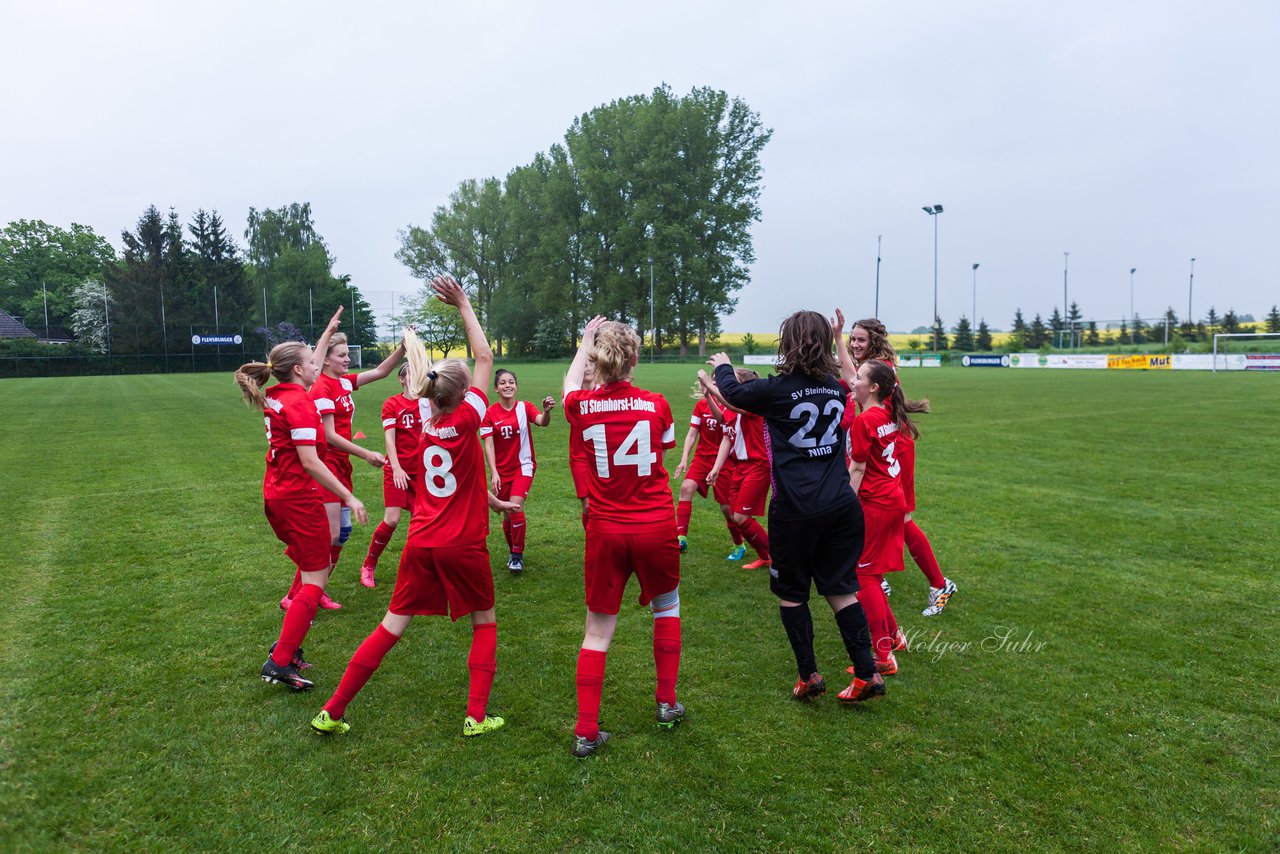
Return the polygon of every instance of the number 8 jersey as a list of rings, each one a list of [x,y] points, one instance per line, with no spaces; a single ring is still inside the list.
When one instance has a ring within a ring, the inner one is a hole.
[[[418,401],[423,428],[417,459],[420,468],[415,477],[415,497],[408,537],[414,544],[428,548],[467,545],[483,541],[488,537],[489,525],[484,459],[477,432],[488,406],[483,390],[471,387],[456,410],[433,421],[429,402],[423,398]]]
[[[588,460],[589,531],[603,533],[630,533],[675,528],[674,507],[667,472],[662,463],[660,450],[675,446],[674,420],[668,403],[660,394],[637,388],[627,381],[616,381],[591,390],[569,392],[564,399],[564,410],[571,428],[582,441]]]

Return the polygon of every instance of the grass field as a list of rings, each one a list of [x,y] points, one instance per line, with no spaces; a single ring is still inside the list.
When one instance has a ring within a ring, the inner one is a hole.
[[[541,464],[531,500],[525,577],[509,577],[498,524],[491,538],[499,620],[499,665],[491,706],[509,725],[485,739],[462,740],[468,628],[420,617],[349,711],[350,735],[323,741],[307,729],[357,645],[383,615],[392,573],[372,592],[358,586],[357,569],[373,527],[357,528],[331,588],[344,610],[319,615],[306,644],[318,689],[301,695],[259,682],[256,673],[281,623],[276,603],[293,573],[261,514],[260,483],[264,445],[260,417],[243,409],[228,374],[3,381],[10,423],[1,440],[8,534],[0,581],[0,850],[844,850],[1274,850],[1280,846],[1280,671],[1276,662],[1277,376],[1243,374],[935,370],[905,372],[907,391],[934,401],[919,447],[919,519],[960,591],[941,618],[920,618],[927,585],[912,565],[894,580],[893,608],[916,642],[882,702],[848,710],[829,695],[808,706],[787,700],[795,669],[765,577],[724,562],[728,541],[712,505],[697,503],[683,575],[684,654],[680,690],[690,718],[672,733],[653,726],[651,619],[628,598],[609,660],[602,719],[617,739],[589,762],[568,755],[575,706],[573,667],[582,629],[581,528],[565,462],[564,420],[535,435]],[[638,382],[666,393],[687,424],[690,366],[641,367]],[[819,664],[838,683],[846,662],[829,612],[814,604]],[[386,381],[357,395],[356,428],[377,437],[380,401],[396,389]],[[521,397],[534,400],[558,389],[562,365],[521,369]],[[356,492],[380,514],[380,474],[358,468]],[[382,561],[393,567],[404,537],[400,532]]]

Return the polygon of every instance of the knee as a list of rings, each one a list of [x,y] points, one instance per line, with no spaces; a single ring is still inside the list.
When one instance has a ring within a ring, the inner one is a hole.
[[[680,617],[678,584],[672,591],[655,596],[651,602],[652,613],[655,619],[666,617]]]
[[[337,544],[344,545],[348,540],[352,532],[351,510],[347,507],[342,507],[340,513],[339,530]]]

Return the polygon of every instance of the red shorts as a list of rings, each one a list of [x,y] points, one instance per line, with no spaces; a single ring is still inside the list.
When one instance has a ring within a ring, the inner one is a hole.
[[[384,467],[383,472],[383,485],[384,507],[397,507],[411,511],[413,507],[414,495],[414,475],[408,474],[409,481],[407,489],[400,489],[395,485],[392,473],[389,469]]]
[[[264,510],[270,524],[278,539],[285,544],[285,555],[303,572],[313,572],[328,569],[330,562],[330,544],[331,538],[327,516],[323,504],[316,495],[303,498],[277,499],[264,500]]]
[[[640,584],[639,604],[646,605],[656,596],[669,592],[678,586],[680,578],[679,546],[674,527],[631,533],[600,533],[593,531],[589,521],[584,558],[585,595],[587,608],[594,613],[615,614],[619,612],[628,579],[634,572]]]
[[[714,465],[714,457],[710,458],[695,456],[693,461],[684,477],[688,480],[695,482],[697,493],[705,498],[708,494],[708,486],[706,479]],[[715,501],[720,504],[730,504],[732,469],[727,461],[717,478],[716,483],[712,489],[712,493]]]
[[[730,507],[733,513],[755,517],[766,515],[768,494],[771,483],[771,473],[769,465],[745,464],[740,463],[735,466],[735,483]]]
[[[908,437],[908,435],[898,439],[896,456],[901,466],[899,479],[901,484],[906,502],[906,513],[912,512],[916,509],[914,476],[915,472],[915,442]]]
[[[352,467],[349,456],[335,453],[331,451],[326,453],[324,461],[326,466],[349,491],[353,490]],[[320,486],[321,499],[323,503],[342,503],[342,499],[337,495]]]
[[[888,509],[869,504],[862,504],[865,530],[862,552],[857,564],[858,575],[879,575],[904,570],[904,512],[900,509]]]
[[[487,544],[482,541],[471,545],[456,547],[426,547],[406,542],[398,569],[395,587],[388,608],[389,612],[400,615],[449,615],[454,621],[474,611],[482,611],[494,608],[494,587]]]
[[[510,501],[514,497],[528,498],[533,480],[532,475],[517,474],[510,478],[502,476],[500,487],[496,497],[503,501]]]
[[[572,458],[570,460],[570,468],[574,483],[576,498],[581,499],[588,497],[588,492],[589,474],[592,463],[588,460],[579,460]]]

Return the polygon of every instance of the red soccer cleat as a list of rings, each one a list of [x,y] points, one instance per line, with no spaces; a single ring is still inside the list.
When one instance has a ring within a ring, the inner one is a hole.
[[[909,652],[908,640],[900,627],[894,635],[893,640],[892,652],[902,651]]]
[[[772,564],[771,560],[761,558],[747,564],[743,565],[742,569],[750,570],[771,568]]]
[[[855,676],[850,685],[836,696],[843,703],[860,703],[886,695],[886,689],[883,677],[878,672],[866,681]]]
[[[326,591],[322,593],[318,604],[322,609],[329,610],[337,610],[343,607],[341,604],[331,599]]]
[[[360,575],[360,580],[363,586],[367,588],[376,588],[375,575],[376,565],[366,563],[361,566]]]
[[[292,598],[288,596],[281,598],[279,605],[281,610],[287,612],[292,602]]]
[[[807,679],[799,678],[793,688],[793,696],[796,700],[805,701],[818,696],[826,692],[825,681],[819,673],[815,672]]]

